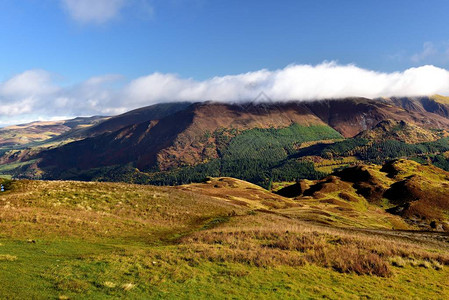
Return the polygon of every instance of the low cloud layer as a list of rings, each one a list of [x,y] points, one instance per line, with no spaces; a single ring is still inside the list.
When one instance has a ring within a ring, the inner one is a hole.
[[[291,65],[275,71],[261,70],[242,74],[211,78],[203,81],[180,77],[174,74],[153,73],[127,82],[120,75],[107,75],[91,78],[77,85],[66,87],[58,85],[50,73],[42,70],[30,70],[0,83],[0,126],[16,123],[20,120],[27,121],[35,119],[52,119],[56,116],[64,116],[113,115],[132,109],[161,102],[182,101],[204,101],[208,100],[232,102],[252,101],[262,92],[275,101],[299,100],[303,101],[319,99],[350,97],[354,96],[372,98],[387,96],[413,96],[439,94],[449,95],[449,71],[430,65],[408,69],[402,72],[384,73],[367,70],[353,65],[340,65],[334,62],[327,62],[317,65]]]

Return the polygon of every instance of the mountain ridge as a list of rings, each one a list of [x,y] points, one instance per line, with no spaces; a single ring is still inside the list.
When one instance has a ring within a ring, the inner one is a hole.
[[[243,169],[254,169],[251,176],[243,178],[255,182],[263,181],[266,185],[274,173],[293,174],[292,165],[299,166],[312,178],[319,175],[310,169],[310,164],[317,166],[314,158],[295,160],[295,153],[309,143],[319,143],[321,139],[333,144],[343,139],[345,144],[365,139],[376,140],[397,140],[402,148],[411,143],[438,142],[449,128],[449,119],[445,117],[444,109],[448,107],[443,98],[415,97],[411,98],[388,98],[378,99],[356,98],[334,99],[307,102],[301,101],[254,103],[189,102],[158,104],[138,109],[106,120],[86,129],[85,134],[79,141],[33,152],[25,157],[16,154],[9,160],[2,160],[8,163],[34,161],[31,167],[39,171],[27,174],[46,174],[44,178],[58,179],[61,173],[75,174],[93,169],[129,166],[150,174],[157,172],[168,172],[184,168],[204,168],[225,176],[247,176]],[[414,131],[419,132],[419,136],[409,139],[404,138]],[[433,102],[439,109],[428,108],[427,102]],[[392,137],[390,131],[395,125],[398,133]],[[22,166],[14,175],[24,174]],[[256,151],[251,154],[245,148]],[[265,174],[257,175],[258,170]],[[185,182],[178,179],[173,182]],[[319,145],[310,148],[324,147]],[[363,155],[357,159],[365,159]],[[241,170],[236,173],[232,170]]]

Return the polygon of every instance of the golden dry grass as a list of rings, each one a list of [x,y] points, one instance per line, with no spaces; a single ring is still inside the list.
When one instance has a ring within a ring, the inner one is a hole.
[[[14,237],[55,236],[68,236],[86,239],[101,237],[109,238],[116,237],[123,237],[152,241],[160,237],[170,236],[170,233],[188,232],[214,218],[239,212],[240,207],[207,196],[195,195],[190,192],[177,190],[173,188],[145,186],[115,183],[74,182],[66,181],[16,181],[11,185],[13,190],[0,194],[0,227],[2,236]]]
[[[244,263],[257,266],[273,266],[277,265],[300,266],[307,264],[315,264],[319,266],[330,268],[339,272],[385,276],[391,276],[390,259],[398,257],[405,259],[426,262],[437,265],[449,265],[449,255],[446,251],[449,247],[444,248],[436,247],[433,251],[429,251],[429,246],[399,238],[393,238],[377,233],[363,233],[355,231],[319,226],[301,222],[274,215],[257,214],[250,216],[238,217],[225,225],[206,231],[197,232],[182,239],[181,245],[186,245],[185,249],[191,249],[193,256],[205,258],[216,262],[225,261]]]
[[[205,183],[196,183],[180,186],[179,189],[197,194],[210,196],[220,200],[253,209],[275,209],[291,207],[295,207],[299,204],[289,199],[272,193],[254,184],[238,179],[226,177],[222,177],[220,178],[209,178]]]

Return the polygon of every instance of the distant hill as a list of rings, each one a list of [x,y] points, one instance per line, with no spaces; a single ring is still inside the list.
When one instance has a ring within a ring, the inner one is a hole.
[[[117,165],[131,164],[143,171],[159,170],[165,171],[181,167],[207,163],[215,159],[226,159],[229,163],[236,159],[255,166],[257,160],[270,160],[270,164],[274,164],[292,154],[301,142],[325,139],[342,139],[341,135],[313,114],[304,103],[250,104],[243,105],[210,103],[195,103],[182,110],[158,120],[152,120],[128,126],[117,131],[90,138],[42,153],[39,157],[42,161],[39,165],[42,169],[61,171],[73,169],[82,170]],[[260,151],[252,152],[251,146],[255,147]],[[272,145],[266,149],[267,143]],[[248,151],[247,156],[242,155]],[[278,133],[282,136],[279,140]]]
[[[68,143],[99,135],[104,133],[111,132],[136,123],[151,120],[157,120],[167,115],[171,114],[191,104],[183,101],[183,103],[177,103],[157,104],[141,108],[119,115],[111,117],[92,117],[88,118],[80,117],[74,119],[50,122],[35,122],[27,124],[12,126],[0,129],[0,170],[2,164],[13,164],[13,167],[7,166],[7,170],[14,169],[16,174],[21,174],[21,176],[35,176],[36,172],[32,171],[22,173],[22,169],[17,170],[16,166],[27,166],[33,163],[33,169],[35,169],[34,160],[34,156],[38,153],[49,149],[56,148]],[[39,170],[37,173],[42,174]]]
[[[97,124],[106,119],[108,117],[95,116],[93,117],[78,117],[70,120],[52,121],[41,121],[24,124],[16,125],[0,128],[0,147],[15,147],[45,141],[62,135],[65,133],[75,130],[84,130]]]
[[[449,108],[446,104],[440,104],[428,97],[415,98],[392,98],[378,99],[354,98],[326,100],[311,102],[307,104],[311,111],[327,124],[337,130],[345,137],[353,137],[361,132],[372,128],[380,122],[384,120],[390,120],[403,121],[427,128],[449,128],[449,120],[446,115],[442,112],[446,107]],[[431,108],[431,105],[423,105],[423,103],[430,103],[441,108],[441,110]]]
[[[431,113],[441,116],[445,118],[449,117],[449,97],[438,95],[434,95],[427,97],[400,97],[384,98],[384,100],[393,104],[401,107],[410,112]]]

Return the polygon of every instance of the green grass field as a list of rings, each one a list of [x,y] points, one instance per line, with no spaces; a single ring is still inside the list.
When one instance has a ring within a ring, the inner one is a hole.
[[[373,299],[408,299],[412,298],[429,299],[447,299],[449,293],[447,288],[449,275],[447,269],[440,271],[431,268],[413,267],[394,268],[394,276],[387,278],[367,275],[345,274],[310,264],[299,267],[281,265],[263,267],[244,263],[226,262],[212,262],[206,259],[186,260],[184,252],[174,246],[125,245],[94,243],[87,243],[83,241],[39,240],[34,244],[22,240],[2,240],[1,253],[16,253],[13,260],[4,260],[0,254],[0,295],[3,299],[151,299],[181,298],[186,299],[260,298],[264,299],[283,298],[309,299],[313,298],[350,299],[368,298]]]
[[[449,258],[446,244],[439,242],[426,242],[355,231],[342,224],[330,227],[297,219],[292,211],[288,216],[281,212],[287,208],[300,209],[293,201],[270,193],[256,186],[232,179],[213,180],[208,183],[177,187],[158,187],[111,183],[99,183],[27,181],[3,181],[8,190],[0,196],[0,299],[221,299],[225,298],[250,299],[296,298],[301,299],[321,298],[338,299],[399,299],[422,298],[445,299],[449,297]]]

